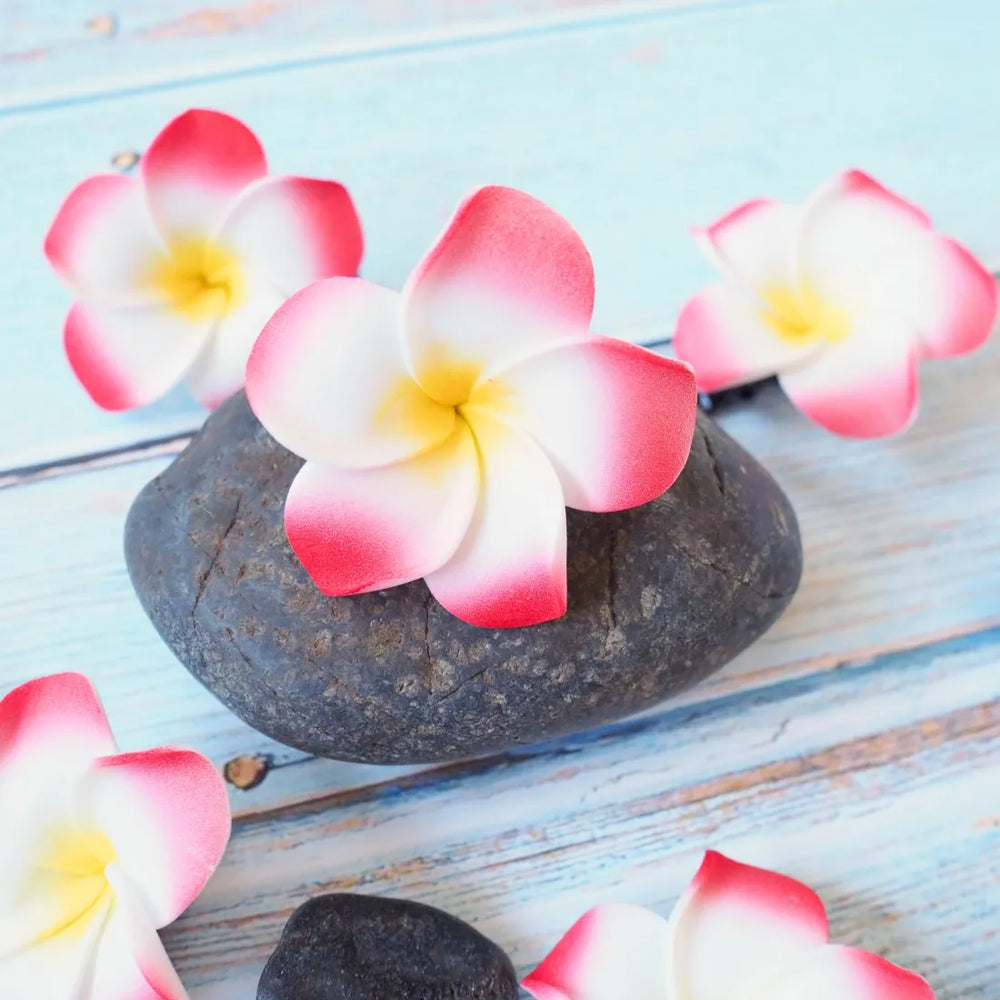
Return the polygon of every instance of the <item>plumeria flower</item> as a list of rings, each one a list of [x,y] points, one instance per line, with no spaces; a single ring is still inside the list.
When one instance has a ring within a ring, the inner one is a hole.
[[[267,325],[251,355],[247,372],[247,398],[260,421],[279,442],[307,460],[286,497],[285,526],[292,547],[317,585],[327,594],[346,595],[387,588],[423,577],[436,599],[453,614],[475,625],[495,628],[532,625],[561,616],[567,608],[565,507],[608,512],[644,504],[663,493],[681,472],[691,446],[696,410],[695,382],[689,367],[624,342],[588,333],[595,291],[592,263],[581,238],[561,216],[527,194],[501,187],[485,187],[470,195],[399,294],[358,279],[336,278],[312,284],[287,302]]]
[[[77,297],[63,329],[66,353],[74,372],[97,404],[111,411],[136,407],[161,397],[182,379],[202,403],[211,408],[242,387],[247,355],[263,324],[288,295],[319,277],[356,273],[363,248],[360,223],[347,190],[336,182],[289,176],[268,176],[264,152],[254,134],[240,121],[216,111],[190,110],[172,120],[156,137],[140,162],[141,176],[100,175],[87,178],[67,197],[45,239],[46,256]]]
[[[668,920],[649,910],[629,904],[604,904],[584,914],[522,985],[536,1000],[935,1000],[927,981],[875,955],[855,948],[828,943],[827,917],[822,902],[810,888],[786,876],[733,861],[716,852],[710,852]]]
[[[223,855],[230,831],[230,814],[224,785],[209,761],[194,751],[169,748],[119,755],[103,710],[91,683],[77,673],[44,677],[15,689],[0,702],[0,934],[0,996],[36,1000],[184,1000],[186,995],[155,930],[175,920],[201,890]]]
[[[957,242],[934,232],[926,214],[856,169],[836,177],[801,207],[770,200],[750,201],[694,235],[704,251],[723,273],[723,281],[700,292],[686,304],[679,319],[674,344],[677,355],[695,366],[700,391],[710,392],[777,374],[784,390],[802,412],[831,431],[848,437],[871,438],[899,432],[908,426],[918,412],[917,363],[922,358],[941,358],[970,352],[985,341],[997,316],[997,285],[983,267]]]

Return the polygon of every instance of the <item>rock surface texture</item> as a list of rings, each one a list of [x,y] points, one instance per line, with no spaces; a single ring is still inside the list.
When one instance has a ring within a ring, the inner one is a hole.
[[[302,905],[289,919],[278,947],[266,965],[258,987],[257,1000],[515,1000],[519,996],[516,974],[507,955],[495,944],[463,922],[445,912],[414,902],[346,894],[320,896]]]
[[[484,630],[457,620],[434,601],[422,580],[386,591],[345,598],[326,597],[316,588],[286,542],[282,513],[283,497],[302,462],[271,439],[239,394],[217,410],[184,453],[140,493],[127,518],[125,546],[129,571],[142,604],[165,641],[192,673],[243,720],[279,741],[319,755],[377,763],[440,761],[494,753],[602,724],[650,707],[719,668],[763,633],[787,606],[800,580],[802,552],[794,511],[763,467],[701,414],[688,463],[677,484],[651,505],[603,516],[569,510],[569,611],[562,619],[525,629]]]

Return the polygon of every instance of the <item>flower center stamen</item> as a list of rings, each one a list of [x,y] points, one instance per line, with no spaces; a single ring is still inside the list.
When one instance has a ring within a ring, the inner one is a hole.
[[[170,308],[192,322],[218,319],[237,308],[244,299],[245,289],[244,275],[235,255],[210,239],[173,240],[168,249],[168,253],[158,259],[149,273],[148,283],[166,302]]]
[[[807,346],[821,341],[836,343],[846,338],[852,329],[848,313],[819,296],[808,283],[802,283],[798,289],[778,285],[764,290],[763,297],[767,305],[760,315],[772,330],[785,341],[798,346]]]
[[[99,903],[111,890],[105,874],[107,867],[117,859],[116,853],[108,837],[100,832],[69,830],[54,834],[44,846],[35,866],[44,882],[45,890],[56,897],[50,924],[36,937],[36,943],[69,931],[82,932],[99,910]]]
[[[415,379],[408,375],[401,377],[386,394],[375,413],[375,424],[384,433],[407,437],[418,443],[445,440],[459,422],[470,423],[474,410],[480,407],[502,412],[509,404],[510,389],[500,379],[481,379],[483,364],[474,361],[462,362],[449,359],[447,352],[442,348],[426,352]]]
[[[428,349],[418,374],[417,381],[429,397],[436,402],[443,405],[458,408],[467,403],[481,372],[481,365],[470,361],[461,362],[449,358],[447,351],[442,345]]]

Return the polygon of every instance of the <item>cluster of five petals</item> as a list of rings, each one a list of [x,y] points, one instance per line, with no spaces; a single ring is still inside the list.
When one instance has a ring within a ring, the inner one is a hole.
[[[528,195],[502,187],[482,188],[467,199],[400,295],[354,277],[362,251],[361,227],[347,192],[338,182],[268,176],[263,150],[247,126],[220,112],[191,110],[165,125],[142,158],[139,176],[92,176],[69,194],[47,236],[45,253],[77,297],[65,324],[65,348],[73,370],[96,402],[111,410],[152,402],[182,379],[204,404],[214,406],[244,385],[256,414],[276,439],[307,460],[287,498],[285,521],[290,544],[319,588],[333,596],[379,590],[423,577],[444,607],[471,623],[490,627],[529,626],[561,616],[567,607],[566,507],[610,512],[646,503],[666,491],[686,463],[695,421],[695,379],[686,365],[588,331],[594,296],[593,266],[581,238],[563,218]]]
[[[537,1000],[894,1000],[934,1000],[934,992],[923,978],[861,949],[829,943],[827,916],[821,900],[809,887],[784,875],[736,862],[711,850],[668,920],[638,905],[612,903],[596,907],[579,919],[522,985]]]
[[[589,333],[595,285],[591,259],[578,233],[556,212],[521,191],[486,186],[467,198],[399,294],[356,278],[333,278],[314,283],[293,296],[266,325],[249,358],[246,385],[249,402],[260,421],[279,442],[307,460],[286,497],[285,522],[290,543],[316,584],[327,594],[346,595],[383,589],[423,577],[439,603],[466,622],[492,628],[534,625],[563,615],[567,605],[566,507],[605,513],[648,503],[665,491],[682,471],[690,450],[696,415],[696,386],[689,366],[627,343]]]
[[[998,314],[997,283],[969,251],[952,239],[935,232],[927,214],[861,171],[851,170],[834,177],[801,206],[760,198],[738,207],[711,226],[694,230],[696,241],[723,278],[692,297],[680,313],[674,343],[676,354],[694,366],[700,390],[709,393],[775,375],[794,404],[807,416],[830,431],[846,437],[873,438],[901,432],[915,419],[918,406],[917,362],[965,354],[979,347],[989,336]]]
[[[155,931],[176,919],[197,896],[219,863],[230,835],[230,812],[225,788],[212,763],[195,751],[171,747],[119,754],[102,707],[90,682],[79,674],[43,676],[16,689],[0,701],[0,793],[3,851],[0,855],[0,977],[4,996],[47,1000],[185,1000],[187,996]]]
[[[93,400],[104,409],[119,410],[145,405],[161,397],[182,379],[201,403],[212,408],[243,386],[246,358],[264,323],[290,293],[326,275],[355,275],[362,255],[362,233],[357,213],[346,189],[338,182],[293,176],[269,176],[264,152],[256,136],[241,121],[216,111],[192,109],[172,120],[157,135],[142,158],[138,175],[105,174],[88,177],[67,196],[45,238],[47,259],[77,297],[64,326],[64,345],[71,367]]]

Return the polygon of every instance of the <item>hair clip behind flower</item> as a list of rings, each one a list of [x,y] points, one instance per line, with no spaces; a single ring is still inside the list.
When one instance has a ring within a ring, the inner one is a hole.
[[[697,241],[724,279],[693,296],[680,314],[674,344],[677,356],[693,364],[701,392],[710,393],[777,374],[784,391],[802,412],[827,429],[846,437],[871,438],[903,431],[917,415],[917,364],[921,358],[941,358],[967,353],[984,343],[997,319],[997,283],[964,247],[934,231],[927,214],[855,169],[836,177],[801,207],[761,198],[738,207],[709,228],[694,230]]]
[[[827,915],[820,899],[811,889],[787,876],[735,862],[711,850],[668,920],[640,906],[613,903],[596,907],[576,922],[537,969],[524,978],[523,987],[538,1000],[720,1000],[934,1000],[934,992],[923,978],[861,949],[828,943]]]
[[[142,158],[136,176],[113,174],[89,177],[70,193],[47,234],[44,252],[77,297],[64,326],[65,351],[75,373],[96,404],[114,411],[151,403],[183,379],[200,402],[211,408],[242,387],[246,358],[265,321],[290,294],[319,277],[356,274],[362,251],[361,225],[347,190],[337,182],[290,176],[268,176],[265,155],[255,135],[237,119],[213,110],[189,110],[164,126]]]
[[[43,677],[17,688],[0,701],[0,795],[4,840],[0,863],[0,927],[3,931],[0,959],[0,995],[37,1000],[130,1000],[155,997],[159,1000],[184,1000],[186,994],[155,931],[177,918],[201,891],[223,854],[231,830],[226,790],[210,761],[194,751],[169,747],[119,755],[100,702],[89,681],[77,673]]]
[[[694,432],[696,405],[694,378],[687,365],[588,331],[594,297],[593,267],[582,240],[565,219],[531,196],[508,188],[486,186],[467,198],[399,295],[356,278],[317,282],[292,297],[267,324],[251,355],[247,371],[247,397],[260,422],[279,442],[308,461],[289,489],[284,520],[292,547],[321,591],[341,596],[388,588],[423,577],[442,606],[471,624],[495,628],[533,625],[561,616],[567,608],[565,507],[605,513],[642,505],[664,493],[685,466]]]

